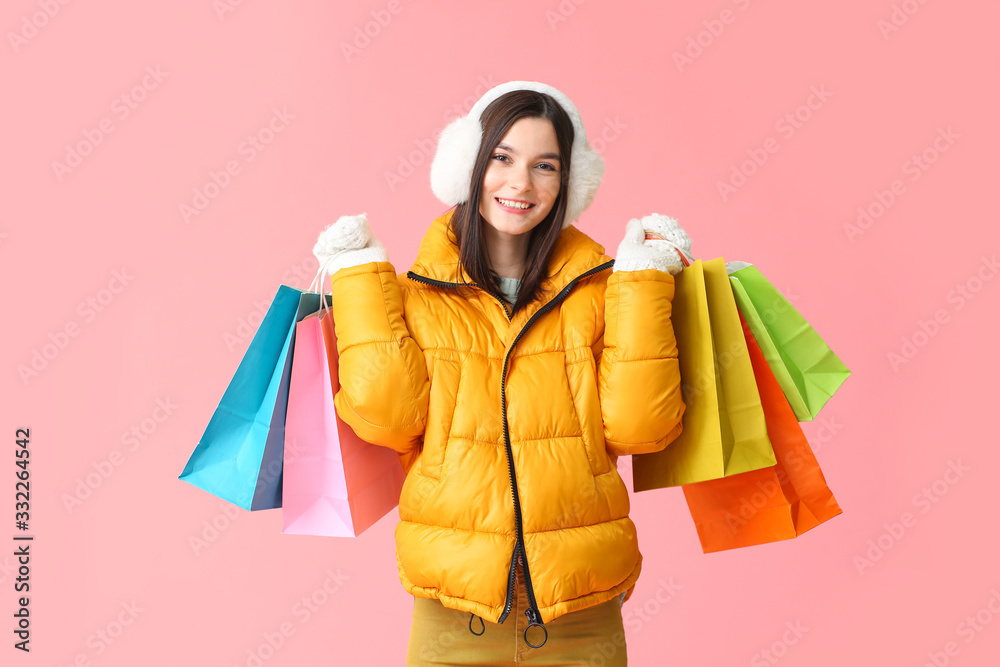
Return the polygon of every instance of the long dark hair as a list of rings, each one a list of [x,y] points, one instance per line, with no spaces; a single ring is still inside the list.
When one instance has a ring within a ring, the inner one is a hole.
[[[457,205],[451,218],[451,232],[459,249],[459,277],[464,272],[471,282],[503,299],[499,284],[489,266],[488,251],[483,226],[489,224],[479,213],[479,204],[483,180],[491,155],[515,121],[525,117],[547,118],[554,126],[560,157],[560,189],[551,211],[529,234],[525,269],[522,276],[520,288],[512,310],[512,315],[545,293],[540,284],[547,276],[548,261],[562,229],[565,216],[574,132],[572,121],[555,99],[545,93],[529,90],[515,90],[500,96],[485,108],[481,117],[483,135],[472,173],[468,201]]]

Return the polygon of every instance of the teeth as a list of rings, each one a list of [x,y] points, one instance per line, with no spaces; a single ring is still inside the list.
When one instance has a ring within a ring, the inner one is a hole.
[[[532,204],[518,202],[497,198],[499,202],[506,206],[514,208],[524,209],[531,208]]]

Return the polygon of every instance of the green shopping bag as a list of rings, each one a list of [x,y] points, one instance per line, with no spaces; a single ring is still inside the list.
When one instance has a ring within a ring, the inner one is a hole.
[[[675,278],[675,293],[672,305],[672,322],[676,336],[685,406],[682,433],[661,452],[633,455],[633,489],[637,491],[684,485],[729,476],[776,465],[776,458],[767,434],[765,417],[739,315],[722,257],[706,261],[696,260],[690,263],[684,258],[685,268]]]
[[[735,299],[740,311],[750,328],[780,386],[799,421],[811,421],[851,373],[805,319],[753,264],[742,262],[729,262],[726,266]]]

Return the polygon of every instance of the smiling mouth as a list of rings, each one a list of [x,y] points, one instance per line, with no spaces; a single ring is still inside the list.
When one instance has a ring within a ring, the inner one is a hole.
[[[495,197],[494,199],[503,206],[510,208],[521,210],[528,210],[536,205],[531,203],[521,202]]]

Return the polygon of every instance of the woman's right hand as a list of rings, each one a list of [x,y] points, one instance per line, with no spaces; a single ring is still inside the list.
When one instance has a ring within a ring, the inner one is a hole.
[[[358,215],[341,217],[321,233],[312,251],[320,263],[320,270],[332,276],[338,269],[376,261],[389,261],[383,244],[372,233],[365,213]]]
[[[652,268],[670,273],[675,276],[684,269],[680,252],[686,256],[690,254],[691,241],[687,233],[672,217],[654,213],[639,219],[632,219],[628,221],[624,238],[619,246],[613,272],[643,270]]]

